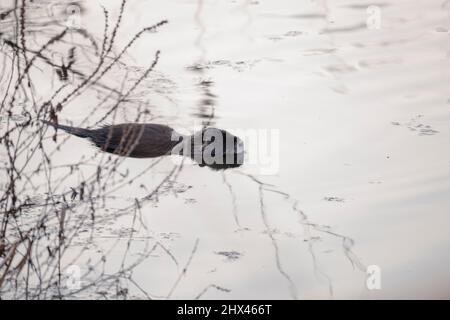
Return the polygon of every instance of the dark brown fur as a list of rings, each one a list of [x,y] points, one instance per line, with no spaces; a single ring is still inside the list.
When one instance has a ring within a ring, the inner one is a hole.
[[[103,151],[119,155],[137,158],[151,158],[158,157],[170,154],[171,150],[179,141],[174,140],[178,134],[171,128],[165,125],[157,124],[143,124],[129,123],[107,126],[92,130],[67,126],[61,125],[55,125],[49,122],[45,122],[59,129],[63,130],[69,133],[83,138],[87,138]]]
[[[153,158],[168,155],[173,153],[190,157],[199,163],[200,166],[207,166],[215,170],[239,167],[243,162],[243,156],[242,141],[237,137],[232,135],[224,130],[213,128],[206,128],[199,132],[191,136],[182,136],[168,126],[159,124],[147,124],[129,123],[106,126],[96,129],[87,129],[55,124],[48,121],[43,121],[46,123],[76,136],[89,139],[95,145],[106,152],[122,156],[138,158]],[[215,142],[214,139],[208,139],[208,135],[204,136],[207,131],[209,134],[213,133],[217,136],[224,142],[228,139],[233,142],[232,148],[227,149],[225,144],[221,145],[218,149],[213,149],[214,153],[218,152],[217,157],[218,161],[213,163],[205,160],[206,155],[205,151],[210,144]],[[229,154],[233,155],[231,163],[226,161]],[[173,148],[182,142],[186,142],[181,144],[175,149]]]

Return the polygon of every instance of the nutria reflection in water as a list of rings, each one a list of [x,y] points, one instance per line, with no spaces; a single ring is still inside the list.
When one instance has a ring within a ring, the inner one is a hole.
[[[43,121],[47,124],[76,136],[89,139],[97,147],[106,152],[122,156],[137,158],[152,158],[169,155],[178,155],[187,156],[194,160],[201,166],[206,166],[216,170],[238,167],[243,164],[244,152],[243,142],[240,138],[231,134],[225,130],[209,127],[189,136],[179,134],[169,126],[158,124],[148,124],[128,123],[113,125],[106,125],[96,129],[86,129],[57,124],[47,121]]]

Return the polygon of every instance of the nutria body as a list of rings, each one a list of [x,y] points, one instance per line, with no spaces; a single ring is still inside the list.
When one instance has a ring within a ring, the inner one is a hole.
[[[240,139],[224,130],[213,128],[206,128],[190,136],[185,136],[178,133],[169,126],[160,124],[148,124],[128,123],[103,126],[97,129],[87,129],[68,126],[53,123],[48,121],[43,121],[47,124],[76,136],[88,139],[97,147],[106,152],[122,156],[137,158],[153,158],[173,154],[187,156],[193,159],[202,166],[207,166],[216,170],[237,167],[243,164],[243,144]]]
[[[95,145],[103,151],[123,156],[138,158],[151,158],[158,157],[170,154],[172,148],[180,142],[173,139],[178,135],[173,129],[165,125],[157,124],[143,124],[129,123],[107,126],[92,130],[61,125],[55,125],[49,122],[45,122],[55,127],[65,131],[76,136],[89,139]]]

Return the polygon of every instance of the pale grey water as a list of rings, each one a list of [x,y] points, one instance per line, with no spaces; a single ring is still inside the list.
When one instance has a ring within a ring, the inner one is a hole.
[[[75,263],[85,272],[89,259],[94,260],[105,254],[107,272],[117,272],[129,243],[128,259],[136,259],[144,248],[145,238],[161,242],[173,257],[159,249],[134,269],[133,280],[153,297],[167,297],[178,279],[197,241],[198,245],[187,270],[169,298],[194,298],[212,283],[222,289],[211,288],[200,297],[213,299],[410,298],[450,298],[450,292],[450,209],[450,97],[448,92],[450,59],[449,35],[450,4],[443,1],[386,1],[380,2],[340,1],[128,1],[115,46],[122,48],[134,33],[163,19],[170,21],[156,33],[143,36],[130,50],[123,62],[138,67],[146,68],[159,48],[161,55],[155,71],[145,83],[150,90],[136,93],[133,102],[121,104],[114,123],[133,120],[138,102],[149,108],[151,114],[146,120],[170,125],[179,130],[191,130],[202,123],[198,113],[209,116],[212,108],[200,104],[205,92],[203,81],[213,82],[207,89],[213,94],[214,126],[237,132],[241,129],[279,129],[279,169],[273,174],[259,174],[257,165],[226,171],[224,184],[222,173],[190,165],[184,166],[174,182],[176,192],[163,193],[158,200],[142,207],[141,211],[147,227],[130,234],[131,213],[110,221],[105,210],[97,213],[106,220],[97,224],[90,247]],[[65,179],[59,189],[64,191],[94,172],[102,156],[84,140],[72,136],[52,157],[52,166],[73,163],[84,156],[92,166],[82,166],[77,174]],[[122,208],[136,197],[144,196],[174,167],[173,159],[165,158],[142,176],[113,193],[117,199],[106,199],[105,209]],[[102,3],[114,19],[120,6],[120,1],[85,1],[80,21],[84,28],[101,39],[103,32]],[[61,122],[80,124],[95,104],[96,94],[88,92],[66,105],[58,116]],[[381,290],[367,290],[365,266],[376,265],[381,269]],[[118,168],[136,175],[150,164],[150,160],[125,159]],[[248,172],[258,179],[289,195],[289,200],[278,193],[263,191],[263,213],[258,183],[240,172]],[[380,29],[371,29],[366,23],[370,14],[366,10],[372,4],[380,11]],[[308,227],[299,212],[292,209],[294,202],[310,221],[347,238],[340,237]],[[357,265],[352,265],[344,250],[351,239],[355,242],[351,249]],[[121,84],[123,71],[106,78],[112,85]],[[44,96],[53,90],[43,82],[38,92]],[[130,284],[131,297],[143,297],[142,292]],[[67,265],[78,250],[75,239],[74,250],[68,252]],[[93,123],[103,115],[98,111],[87,123]],[[50,139],[44,143],[51,149],[55,144]],[[103,296],[94,290],[88,297]],[[203,68],[200,72],[191,71],[195,66]]]

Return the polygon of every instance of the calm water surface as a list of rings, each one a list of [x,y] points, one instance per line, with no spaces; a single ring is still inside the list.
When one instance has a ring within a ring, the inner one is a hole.
[[[145,298],[144,291],[153,298],[267,299],[356,298],[450,298],[450,292],[450,108],[450,40],[450,4],[443,1],[398,1],[364,2],[352,0],[326,1],[293,0],[273,1],[128,1],[114,47],[118,52],[140,29],[166,18],[170,22],[155,33],[145,35],[131,47],[122,62],[128,67],[113,71],[104,81],[114,87],[137,78],[132,69],[146,68],[153,60],[156,49],[162,51],[155,70],[143,83],[144,87],[120,105],[113,123],[132,121],[141,105],[150,111],[141,121],[163,123],[188,133],[205,123],[236,132],[247,129],[274,130],[279,133],[279,145],[275,150],[278,170],[265,175],[256,164],[221,172],[187,164],[160,194],[140,208],[138,216],[132,211],[109,220],[108,213],[132,203],[134,198],[147,195],[174,166],[176,159],[164,158],[136,179],[108,195],[93,230],[78,233],[64,258],[66,266],[75,262],[84,273],[92,262],[106,256],[102,271],[113,273],[120,269],[125,257],[128,264],[138,261],[147,246],[162,244],[133,269],[132,282],[128,279],[129,297]],[[81,138],[71,137],[51,156],[56,178],[68,172],[58,171],[57,166],[88,159],[78,172],[63,179],[58,190],[66,190],[94,172],[100,160],[106,158]],[[69,101],[58,115],[60,122],[84,126],[93,124],[104,115],[99,111],[84,121],[100,98],[90,91],[76,99]],[[111,19],[117,19],[120,1],[81,1],[81,25],[98,39],[102,38],[104,27],[102,4],[108,9]],[[133,177],[147,168],[155,160],[127,159],[117,168]],[[366,266],[377,265],[381,271],[381,290],[368,290],[366,286]],[[38,95],[46,96],[57,87],[58,79],[36,84]],[[379,29],[370,25],[371,13],[366,10],[371,4],[379,11]],[[107,293],[95,288],[87,296],[100,298]],[[47,138],[44,145],[55,150],[55,143]],[[52,76],[43,72],[35,76],[49,80]],[[87,233],[92,237],[88,244],[82,240]],[[81,248],[87,249],[81,256],[76,256]],[[84,297],[85,291],[72,297]],[[81,279],[86,285],[91,278]]]

